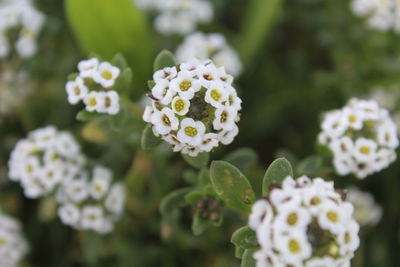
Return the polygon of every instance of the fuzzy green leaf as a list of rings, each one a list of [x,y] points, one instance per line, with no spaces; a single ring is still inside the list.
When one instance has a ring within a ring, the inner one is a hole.
[[[197,157],[193,157],[189,156],[186,154],[182,154],[182,155],[186,162],[192,166],[193,167],[200,169],[206,167],[207,167],[209,161],[210,155],[211,154],[207,152],[203,152],[198,154]]]
[[[264,176],[263,180],[262,191],[264,196],[268,194],[270,185],[275,184],[280,185],[284,178],[288,176],[292,176],[293,178],[293,170],[291,165],[289,161],[288,161],[284,158],[279,158],[272,162],[270,166],[268,168]]]
[[[240,170],[245,173],[251,166],[251,165],[256,164],[256,163],[258,159],[257,153],[253,150],[249,148],[241,148],[232,152],[226,156],[223,160],[228,162],[235,166]]]
[[[76,119],[80,121],[85,122],[89,121],[101,115],[96,112],[90,112],[86,110],[82,110],[76,115]]]
[[[152,80],[148,80],[147,85],[148,85],[148,89],[150,90],[153,89],[154,85],[155,87],[155,82]]]
[[[246,226],[245,226],[238,229],[232,234],[231,241],[234,244],[238,247],[241,247],[246,249],[253,248],[257,247],[258,245],[256,234],[250,227]]]
[[[200,170],[202,171],[200,171],[198,180],[201,187],[203,187],[211,183],[210,177],[210,173],[208,169],[204,168],[202,169]]]
[[[196,204],[196,203],[204,198],[204,194],[203,192],[199,190],[195,190],[195,191],[188,192],[185,196],[185,201],[190,204],[192,205]]]
[[[157,56],[154,62],[153,70],[156,71],[162,69],[166,67],[171,67],[176,65],[176,62],[174,56],[171,52],[167,50],[162,50]]]
[[[213,161],[211,165],[210,171],[211,179],[212,184],[218,196],[224,201],[226,205],[237,210],[248,213],[251,211],[251,206],[255,200],[255,195],[251,185],[246,177],[241,173],[239,169],[227,162],[221,161]]]
[[[242,257],[245,251],[245,249],[240,247],[235,247],[235,257],[239,259],[242,259]]]
[[[174,210],[180,208],[184,203],[185,205],[185,195],[192,191],[194,189],[192,188],[184,188],[172,192],[163,198],[160,204],[160,213],[165,216],[166,215],[171,214]]]
[[[147,150],[152,149],[158,146],[162,141],[160,138],[154,135],[152,130],[151,125],[147,125],[144,129],[142,134],[141,141],[141,145],[143,150]]]
[[[125,58],[121,53],[117,53],[113,58],[111,62],[113,65],[117,67],[122,71],[126,68],[128,67],[128,65]]]
[[[253,256],[254,252],[258,249],[246,249],[243,254],[242,258],[241,267],[254,267],[256,266],[256,262]]]
[[[211,222],[208,220],[203,219],[200,213],[198,212],[196,212],[193,218],[192,227],[193,234],[197,236],[202,234],[203,233],[211,226]]]
[[[115,87],[116,91],[120,93],[129,97],[132,93],[131,91],[133,87],[131,86],[132,80],[132,70],[129,68],[125,68],[121,73],[117,80],[116,79]]]

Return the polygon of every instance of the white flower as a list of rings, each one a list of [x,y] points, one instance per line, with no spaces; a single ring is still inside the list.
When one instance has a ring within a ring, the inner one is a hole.
[[[354,187],[350,187],[346,195],[346,199],[353,204],[354,208],[354,217],[358,223],[362,226],[370,225],[373,226],[379,222],[382,216],[382,208],[376,204],[374,199],[372,195],[367,192],[363,192],[358,189]]]
[[[355,145],[355,153],[354,155],[356,159],[362,162],[367,162],[372,161],[376,153],[377,145],[373,140],[364,138],[360,138],[356,140]]]
[[[78,68],[80,77],[85,78],[89,78],[93,79],[99,65],[99,60],[96,58],[90,58],[92,59],[84,60],[80,61],[78,64]]]
[[[177,92],[182,98],[189,100],[193,98],[195,93],[199,91],[201,87],[201,83],[198,80],[194,79],[194,75],[192,72],[186,71],[181,71],[175,79],[171,80],[170,85],[170,89]]]
[[[105,206],[110,212],[115,214],[119,216],[120,215],[122,214],[124,205],[125,197],[125,193],[126,195],[125,189],[121,183],[116,183],[111,187],[110,192],[108,196],[105,201]]]
[[[349,213],[351,217],[353,209],[352,205],[348,203],[343,204],[340,206],[331,202],[327,202],[323,208],[321,212],[318,217],[318,222],[322,228],[331,231],[332,233],[339,234],[344,232],[345,226],[344,222],[348,219]]]
[[[154,112],[154,111],[153,107],[150,106],[146,106],[143,114],[142,117],[144,121],[150,123],[151,121],[151,117]]]
[[[238,133],[239,131],[239,129],[236,124],[235,124],[231,131],[221,131],[218,135],[218,139],[222,144],[227,145],[231,143]]]
[[[266,224],[269,224],[273,217],[273,211],[271,205],[265,200],[258,200],[252,207],[252,212],[249,218],[249,225],[252,229],[256,231],[260,225],[264,222],[266,222]]]
[[[83,229],[90,229],[96,231],[102,228],[103,224],[104,215],[103,214],[103,209],[99,206],[92,205],[88,205],[82,208],[82,216],[81,225]]]
[[[315,258],[308,261],[305,267],[332,267],[336,266],[339,267],[336,263],[335,265],[335,261],[333,258],[329,257],[325,257],[321,258]]]
[[[348,124],[346,120],[344,120],[342,112],[338,112],[334,111],[336,112],[331,112],[325,115],[325,118],[322,124],[322,128],[325,133],[332,137],[336,137],[340,136],[344,133],[346,129]]]
[[[93,80],[100,85],[105,88],[108,88],[113,86],[120,73],[120,69],[112,65],[108,62],[103,62],[98,65],[97,72],[96,70],[93,74]]]
[[[159,134],[162,135],[167,134],[171,131],[177,130],[179,125],[179,120],[175,117],[174,112],[170,109],[166,107],[159,111],[155,111],[151,117],[151,122],[153,123],[155,131]]]
[[[343,115],[345,119],[347,124],[352,128],[358,130],[360,130],[363,126],[363,122],[364,118],[363,116],[363,112],[359,111],[359,110],[348,107],[345,107],[343,110]]]
[[[274,227],[277,231],[282,232],[289,232],[289,233],[298,229],[304,230],[311,221],[311,217],[306,209],[302,208],[297,205],[292,205],[288,204],[290,205],[286,205],[286,208],[280,212],[278,216],[276,217]]]
[[[284,255],[284,261],[289,264],[295,264],[293,265],[299,264],[305,259],[309,258],[312,254],[312,248],[305,235],[296,232],[292,232],[289,236],[280,236],[279,241],[277,245],[278,250]]]
[[[224,83],[218,81],[216,82],[210,82],[208,86],[208,90],[206,91],[205,100],[208,103],[217,108],[222,108],[224,102],[228,101],[229,97],[228,92],[224,87]],[[237,110],[236,108],[233,109]]]
[[[165,69],[159,70],[154,73],[153,78],[154,82],[157,83],[164,81],[164,80],[169,81],[170,81],[175,78],[177,74],[177,70],[176,67],[166,67]]]
[[[169,88],[169,81],[165,79],[158,81],[152,89],[152,96],[159,100],[162,104],[167,105],[172,101],[172,98],[174,94],[174,92],[173,90]]]
[[[214,133],[208,133],[203,136],[203,139],[199,145],[199,147],[202,151],[209,152],[214,148],[218,146],[218,135]]]
[[[352,157],[348,156],[336,156],[333,161],[333,164],[337,173],[342,176],[347,175],[353,172],[356,168],[356,163],[354,159]]]
[[[66,86],[66,90],[68,95],[68,102],[72,104],[76,104],[80,101],[84,99],[88,93],[88,89],[85,85],[83,80],[81,77],[77,77],[74,81],[71,81],[67,82]]]
[[[44,187],[47,191],[53,190],[55,186],[61,182],[63,177],[63,170],[61,164],[56,164],[50,165],[50,164],[44,168],[40,169],[40,174],[38,175],[39,179]]]
[[[23,36],[19,38],[16,43],[16,47],[15,47],[17,51],[19,56],[22,58],[28,58],[32,56],[36,53],[37,49],[37,45],[36,40],[29,36]]]
[[[79,209],[76,205],[67,203],[60,206],[58,210],[58,214],[61,220],[64,224],[69,225],[76,227],[78,227],[78,223],[81,215],[81,213]]]
[[[99,101],[99,97],[98,95],[99,93],[95,91],[90,91],[90,93],[84,98],[84,102],[86,106],[86,110],[90,112],[97,111],[102,104]]]
[[[349,156],[351,156],[354,149],[354,145],[352,139],[347,136],[343,136],[342,138],[336,139],[329,144],[330,149],[332,150],[335,155],[338,155],[338,157]]]
[[[66,187],[66,192],[69,198],[70,199],[74,202],[80,202],[85,200],[89,195],[88,189],[88,185],[86,179],[75,179],[68,182],[68,187]]]
[[[202,142],[203,136],[205,132],[205,127],[203,123],[199,121],[194,121],[194,120],[190,118],[186,118],[181,121],[180,129],[177,134],[177,137],[180,142],[185,143],[191,146],[196,146],[200,144]]]
[[[347,226],[345,231],[339,235],[339,239],[340,249],[339,253],[342,255],[345,255],[354,251],[359,247],[360,243],[360,241],[358,235],[359,229],[359,225],[354,221],[350,221],[350,222]]]
[[[381,124],[378,128],[378,137],[377,137],[379,145],[385,146],[390,148],[395,149],[399,146],[399,141],[397,135],[397,129],[395,123],[391,122],[386,122],[388,123]]]
[[[107,192],[111,183],[112,175],[111,171],[108,169],[100,166],[96,166],[94,169],[93,174],[93,179],[90,184],[89,187],[89,192],[92,197],[97,200],[103,197]]]
[[[119,96],[116,91],[109,91],[107,92],[99,92],[97,95],[96,102],[98,103],[96,111],[100,113],[107,113],[113,115],[117,114],[119,112],[120,108],[119,100]]]
[[[219,130],[221,129],[225,131],[232,131],[235,125],[235,121],[238,114],[238,110],[233,107],[223,107],[218,109],[215,112],[215,118],[213,122],[213,125],[214,129]]]
[[[171,103],[172,109],[175,113],[181,116],[185,115],[189,110],[190,105],[190,101],[186,99],[179,96],[175,96]]]

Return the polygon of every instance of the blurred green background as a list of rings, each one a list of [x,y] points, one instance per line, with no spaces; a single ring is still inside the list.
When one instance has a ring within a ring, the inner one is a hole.
[[[22,220],[31,249],[24,266],[52,267],[77,266],[119,266],[123,267],[160,266],[240,266],[240,261],[234,258],[234,247],[230,242],[231,233],[248,220],[227,209],[222,227],[209,229],[205,234],[195,237],[191,232],[192,208],[186,207],[181,208],[179,220],[171,222],[160,216],[159,202],[168,192],[186,185],[182,174],[189,175],[190,166],[163,146],[153,151],[142,151],[139,146],[141,130],[144,124],[138,111],[124,132],[116,132],[99,125],[87,124],[76,121],[75,116],[79,108],[73,107],[67,103],[64,87],[68,74],[75,71],[77,62],[94,52],[109,60],[116,52],[122,52],[133,70],[134,90],[132,101],[138,102],[147,89],[146,81],[151,79],[153,61],[157,53],[163,49],[174,51],[182,40],[181,36],[162,36],[153,30],[150,16],[131,5],[131,0],[36,0],[37,7],[47,15],[46,26],[40,37],[40,52],[31,60],[0,62],[0,72],[10,68],[28,72],[32,94],[19,107],[0,118],[0,208]],[[369,29],[362,19],[354,17],[349,6],[351,1],[301,0],[214,0],[215,16],[211,23],[199,27],[203,32],[222,32],[239,53],[244,64],[244,72],[235,82],[243,103],[239,134],[233,143],[212,153],[212,159],[219,159],[238,148],[249,147],[257,152],[259,160],[245,172],[255,185],[259,185],[266,167],[277,155],[285,155],[294,165],[299,160],[315,153],[321,112],[342,107],[351,96],[364,96],[377,86],[392,87],[400,86],[400,35],[393,32],[381,32]],[[88,232],[77,232],[63,225],[56,216],[51,198],[31,200],[25,198],[19,184],[8,181],[6,168],[8,156],[16,141],[24,137],[30,131],[49,124],[72,131],[81,143],[86,154],[111,168],[129,188],[125,214],[112,234],[102,236]],[[358,251],[356,266],[399,266],[400,186],[400,167],[398,161],[387,169],[360,182],[353,177],[332,177],[340,187],[355,184],[374,195],[377,201],[384,209],[383,219],[376,227],[362,230],[362,248]]]

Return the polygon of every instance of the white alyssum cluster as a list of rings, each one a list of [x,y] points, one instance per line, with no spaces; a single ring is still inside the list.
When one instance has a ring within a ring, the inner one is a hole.
[[[120,100],[119,95],[113,87],[120,74],[120,70],[118,67],[114,66],[108,62],[101,62],[96,58],[89,59],[80,61],[78,65],[79,75],[73,80],[66,83],[66,90],[68,97],[68,103],[75,105],[82,101],[85,105],[87,111],[92,112],[104,113],[114,115],[118,113],[120,109]]]
[[[191,156],[196,156],[200,152],[209,152],[221,143],[225,145],[231,143],[238,132],[238,128],[236,124],[240,118],[241,101],[232,85],[233,77],[225,73],[224,67],[216,67],[211,60],[200,61],[193,58],[191,61],[174,66],[165,68],[154,73],[153,77],[155,84],[149,95],[153,101],[151,106],[146,106],[143,117],[146,122],[151,123],[154,134],[160,137],[172,145],[174,152],[180,151]]]
[[[346,200],[353,204],[354,208],[354,217],[358,223],[362,226],[373,226],[377,224],[380,220],[382,216],[382,209],[375,201],[373,195],[367,192],[364,192],[355,187],[349,187],[346,196]]]
[[[22,232],[22,228],[20,222],[13,218],[1,212],[0,213],[0,266],[5,267],[18,267],[28,251],[28,246]]]
[[[399,144],[397,133],[397,127],[391,118],[389,112],[385,109],[380,108],[376,101],[368,100],[351,99],[346,106],[341,109],[328,112],[325,115],[321,125],[322,131],[319,136],[319,142],[324,145],[328,146],[333,153],[333,163],[337,173],[341,175],[355,174],[360,180],[371,174],[378,172],[387,167],[396,159],[396,154],[395,150]]]
[[[400,2],[397,0],[353,0],[351,3],[351,7],[355,15],[361,17],[366,17],[368,25],[372,28],[377,29],[382,31],[386,31],[392,29],[398,32],[400,31]]]
[[[121,182],[112,183],[113,174],[111,170],[102,166],[94,166],[91,176],[87,171],[82,171],[75,176],[64,181],[57,194],[57,200],[60,205],[58,209],[58,215],[63,223],[79,230],[92,230],[102,234],[112,232],[115,222],[122,216],[125,199],[125,187]]]
[[[30,0],[7,0],[0,2],[0,59],[7,57],[12,52],[13,48],[21,58],[28,58],[34,55],[37,50],[37,38],[43,26],[45,19],[44,15],[34,7]],[[8,36],[17,36],[17,40],[9,40]]]
[[[79,145],[71,134],[67,132],[57,130],[54,126],[46,126],[48,127],[38,129],[29,133],[28,137],[19,141],[11,153],[8,164],[9,168],[9,178],[14,181],[19,181],[24,189],[25,195],[30,198],[36,198],[46,194],[50,193],[64,180],[74,176],[78,172],[85,162],[85,158],[82,154]]]
[[[11,113],[16,110],[16,108],[20,106],[31,92],[32,90],[32,85],[28,78],[28,73],[21,71],[16,71],[10,68],[4,67],[0,73],[0,117]]]
[[[271,191],[267,199],[258,200],[253,206],[249,221],[249,225],[256,233],[261,249],[253,255],[257,262],[257,267],[297,266],[314,267],[318,266],[335,267],[349,267],[355,251],[359,246],[359,225],[352,217],[353,207],[350,203],[342,200],[341,194],[334,189],[333,182],[327,182],[320,178],[311,179],[305,176],[295,180],[291,177],[285,178],[281,188],[276,188]]]
[[[200,32],[196,32],[186,37],[184,41],[178,48],[175,53],[177,58],[178,62],[184,62],[194,58],[201,60],[211,59],[219,67],[224,66],[227,72],[234,76],[238,76],[241,72],[242,68],[242,65],[238,55],[232,47],[228,45],[225,38],[222,34],[218,33],[206,34]]]
[[[193,32],[197,29],[197,24],[208,22],[213,18],[213,8],[211,4],[208,0],[135,0],[136,4],[143,9],[148,10],[153,10],[158,13],[154,23],[156,28],[160,33],[167,34],[180,34],[185,35]]]

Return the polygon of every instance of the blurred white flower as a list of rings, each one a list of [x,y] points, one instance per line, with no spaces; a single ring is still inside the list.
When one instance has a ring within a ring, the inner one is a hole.
[[[354,216],[357,222],[362,226],[373,226],[377,224],[380,220],[382,216],[382,208],[375,202],[374,198],[371,193],[361,191],[357,188],[353,187],[349,187],[347,194],[346,199],[353,204],[354,208]]]
[[[194,58],[176,67],[172,66],[156,71],[153,76],[155,84],[149,95],[152,102],[146,106],[143,115],[143,120],[151,124],[154,134],[171,144],[174,152],[180,152],[195,157],[201,152],[209,152],[221,143],[230,144],[239,131],[236,124],[240,119],[241,101],[232,85],[233,77],[225,73],[225,68],[217,68],[211,60],[200,61]]]
[[[321,178],[311,179],[305,176],[295,180],[291,177],[285,178],[281,187],[273,189],[267,198],[259,200],[254,204],[249,219],[249,227],[255,231],[261,249],[253,254],[258,266],[305,266],[318,267],[322,266],[337,267],[349,266],[351,259],[359,245],[359,227],[357,223],[352,217],[353,207],[349,202],[343,201],[340,194],[335,191],[332,182],[326,182]]]
[[[349,101],[346,106],[339,110],[331,111],[325,114],[324,118],[321,124],[322,131],[319,135],[318,140],[320,143],[329,147],[333,154],[333,164],[338,175],[356,174],[357,178],[362,179],[389,166],[396,158],[396,154],[395,150],[399,144],[397,133],[397,127],[391,118],[388,111],[379,107],[379,106],[374,100],[361,100],[353,98]]]
[[[241,73],[242,65],[238,55],[233,49],[232,47],[228,45],[224,36],[218,33],[206,34],[199,32],[197,32],[187,36],[183,42],[178,48],[175,53],[177,58],[178,62],[182,63],[191,59],[192,58],[196,58],[200,60],[205,60],[209,58],[219,67],[225,67],[228,73],[232,74],[233,76],[237,76]]]

